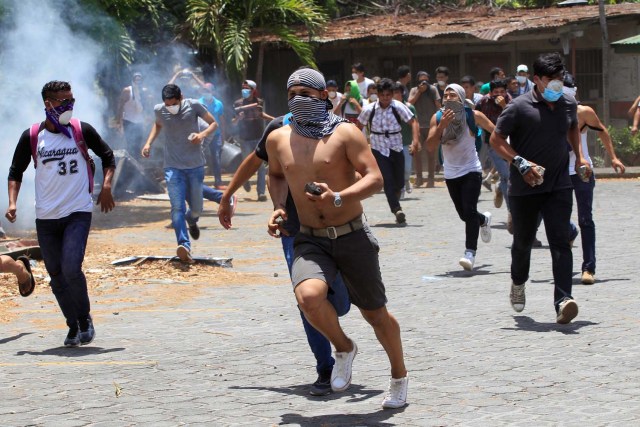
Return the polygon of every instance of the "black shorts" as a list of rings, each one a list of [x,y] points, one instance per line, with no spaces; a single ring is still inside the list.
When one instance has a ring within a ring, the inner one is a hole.
[[[294,288],[303,281],[310,279],[318,279],[330,284],[335,280],[338,270],[342,275],[352,303],[361,309],[374,310],[383,307],[387,302],[384,285],[381,276],[378,257],[379,245],[366,223],[363,228],[341,236],[336,239],[310,236],[301,232],[297,234],[294,243],[294,258],[292,270],[292,283]]]

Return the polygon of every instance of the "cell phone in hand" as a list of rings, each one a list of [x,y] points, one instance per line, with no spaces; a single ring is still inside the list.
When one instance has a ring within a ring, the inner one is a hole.
[[[323,193],[323,189],[319,186],[316,184],[312,182],[307,182],[309,183],[306,183],[304,188],[306,192],[307,192],[314,195],[320,195]]]

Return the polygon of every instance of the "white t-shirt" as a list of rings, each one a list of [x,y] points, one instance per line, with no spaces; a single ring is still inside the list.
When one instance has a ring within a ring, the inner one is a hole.
[[[472,172],[482,172],[482,167],[476,150],[475,139],[467,126],[467,128],[461,141],[442,145],[444,179],[452,179],[460,177]]]
[[[374,81],[366,77],[363,78],[365,79],[361,82],[357,82],[361,96],[362,98],[366,97],[367,91],[368,88],[370,84],[374,84]]]
[[[581,146],[583,156],[587,161],[592,169],[593,167],[593,163],[590,157],[588,149],[587,138],[587,129],[581,135]],[[575,167],[576,159],[576,155],[572,149],[569,153],[570,157],[569,162],[569,171],[570,175],[576,175]]]
[[[74,140],[61,133],[53,133],[44,129],[38,134],[37,153],[37,166],[35,170],[35,196],[36,218],[41,219],[58,219],[63,218],[75,212],[93,212],[93,198],[89,190],[89,180],[86,161]]]
[[[335,98],[331,99],[330,97],[329,99],[332,103],[334,112],[337,106],[338,106],[343,95],[341,92],[336,92],[336,94]]]

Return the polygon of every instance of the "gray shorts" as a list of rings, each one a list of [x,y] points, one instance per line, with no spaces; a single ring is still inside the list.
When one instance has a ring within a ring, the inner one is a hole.
[[[383,307],[387,302],[384,285],[381,276],[378,257],[379,245],[366,223],[363,228],[341,236],[336,239],[310,236],[301,232],[297,234],[294,243],[294,258],[292,270],[292,283],[294,287],[308,279],[318,279],[330,284],[335,280],[338,270],[342,275],[352,303],[361,309],[374,310]]]

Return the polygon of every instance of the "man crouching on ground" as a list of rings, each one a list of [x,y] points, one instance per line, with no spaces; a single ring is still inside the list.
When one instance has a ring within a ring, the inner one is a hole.
[[[269,159],[269,189],[274,205],[274,211],[269,221],[269,233],[273,236],[287,232],[279,226],[279,217],[286,220],[285,208],[288,185],[298,210],[301,226],[295,241],[292,281],[297,302],[311,324],[331,341],[335,348],[335,364],[331,378],[332,389],[336,392],[346,390],[351,383],[352,364],[357,352],[357,344],[347,337],[341,328],[334,307],[327,301],[327,295],[338,271],[343,274],[352,301],[360,310],[363,316],[372,326],[390,361],[391,375],[389,389],[382,403],[383,408],[398,408],[406,405],[408,377],[404,362],[399,323],[386,309],[385,289],[381,277],[378,256],[379,246],[363,217],[362,200],[378,192],[383,187],[382,175],[362,133],[357,127],[330,113],[331,106],[323,75],[313,69],[299,69],[290,76],[287,83],[289,111],[293,114],[291,124],[272,132],[267,141]],[[356,171],[363,177],[356,181]]]

